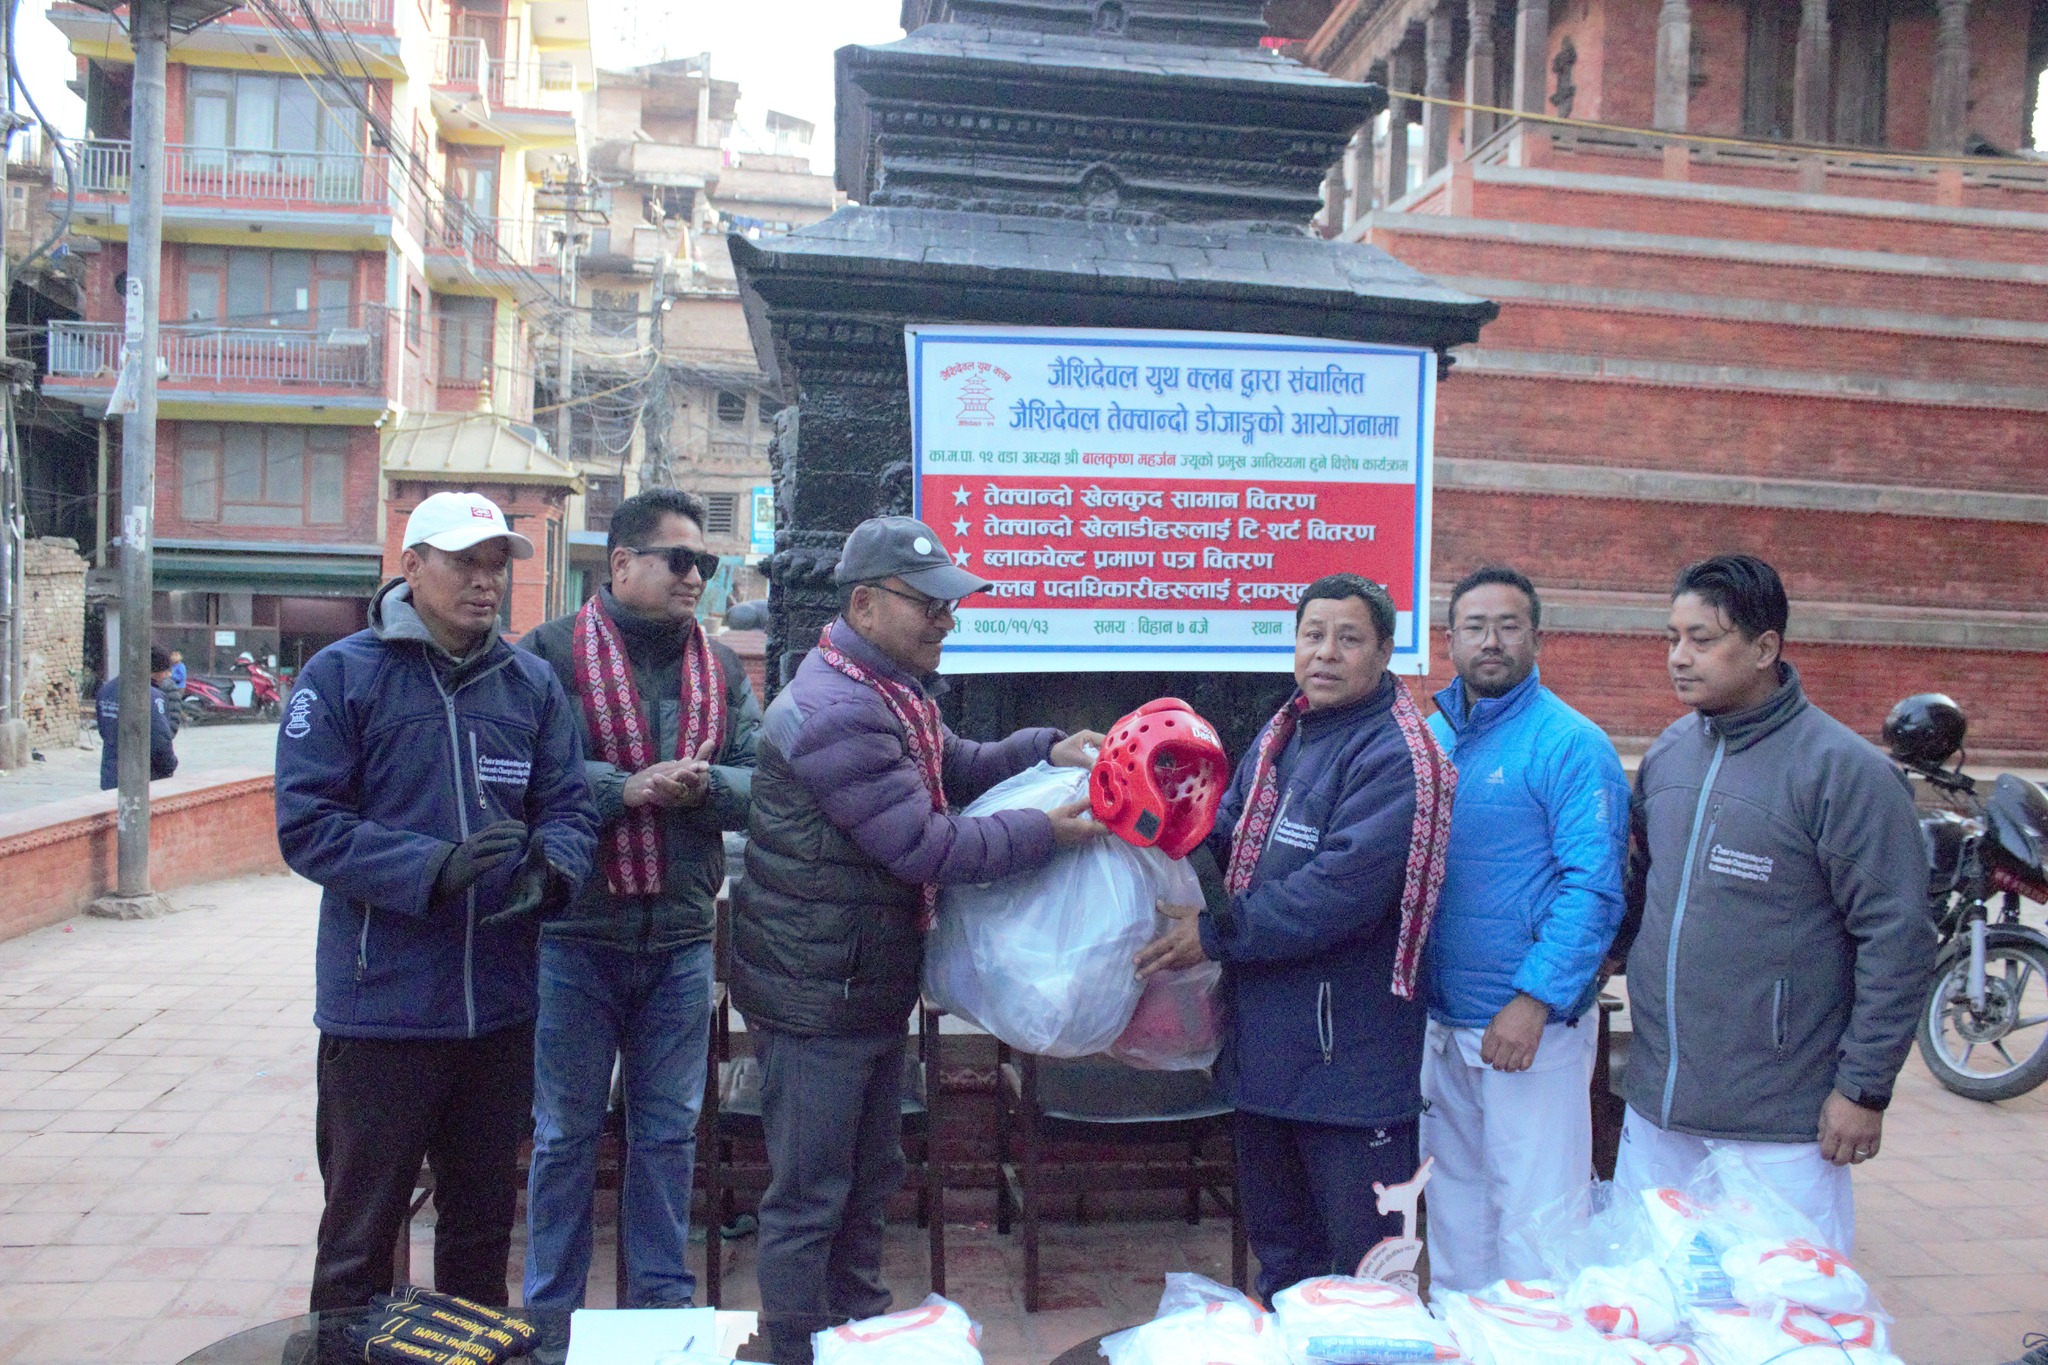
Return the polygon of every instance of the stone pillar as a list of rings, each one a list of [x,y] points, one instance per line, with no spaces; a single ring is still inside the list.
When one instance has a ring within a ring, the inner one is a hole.
[[[1522,112],[1542,114],[1551,112],[1547,105],[1549,37],[1549,0],[1518,0],[1514,40],[1514,107]]]
[[[1660,130],[1681,132],[1687,129],[1691,55],[1691,16],[1687,0],[1663,0],[1658,16],[1654,81],[1653,126]]]
[[[1322,208],[1319,216],[1324,238],[1336,237],[1345,226],[1344,205],[1347,197],[1345,182],[1346,162],[1341,160],[1326,173],[1321,186]]]
[[[1968,131],[1969,55],[1969,0],[1937,0],[1938,27],[1935,45],[1928,147],[1933,152],[1960,155],[1964,150]]]
[[[1388,150],[1384,166],[1385,180],[1380,203],[1390,206],[1406,194],[1408,179],[1408,134],[1414,103],[1408,99],[1394,98],[1389,101]],[[1405,38],[1393,53],[1390,62],[1389,88],[1395,91],[1410,91],[1415,89],[1417,81],[1417,64],[1413,43]]]
[[[1496,79],[1495,6],[1492,0],[1468,0],[1468,39],[1465,76],[1465,100],[1474,105],[1491,105],[1496,103]],[[1494,115],[1474,109],[1466,111],[1464,133],[1467,155],[1493,134],[1497,122]]]
[[[1830,64],[1831,40],[1827,0],[1802,0],[1801,18],[1795,56],[1793,140],[1806,143],[1825,143],[1829,137],[1829,115],[1832,102]]]
[[[1453,30],[1453,16],[1447,0],[1442,0],[1429,13],[1425,27],[1424,57],[1425,79],[1423,93],[1437,100],[1449,99]],[[1451,110],[1442,103],[1427,103],[1423,112],[1426,154],[1425,173],[1432,175],[1448,165],[1451,122]]]
[[[1369,214],[1373,207],[1373,191],[1375,183],[1373,125],[1367,122],[1354,136],[1347,150],[1345,165],[1347,192],[1344,214],[1344,227],[1347,234],[1358,221]]]

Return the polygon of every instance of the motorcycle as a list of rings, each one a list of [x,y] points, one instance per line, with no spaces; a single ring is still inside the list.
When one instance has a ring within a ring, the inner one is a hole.
[[[1935,984],[1918,1022],[1917,1041],[1924,1063],[1944,1087],[1967,1098],[1996,1102],[2026,1094],[2048,1078],[2048,936],[2021,921],[2021,901],[2048,902],[2048,792],[2012,774],[1998,775],[1985,796],[1978,781],[1946,763],[1962,751],[1968,721],[1947,696],[1922,693],[1899,702],[1882,730],[1894,761],[1941,794],[1950,807],[1925,813],[1920,822],[1930,870],[1929,907],[1940,941]]]
[[[239,705],[234,696],[236,680],[232,673],[223,677],[189,674],[181,707],[186,723],[196,723],[212,720],[242,718],[275,719],[281,714],[282,698],[277,677],[257,663],[251,654],[244,652],[236,661],[233,669],[246,673],[251,690],[249,705]]]

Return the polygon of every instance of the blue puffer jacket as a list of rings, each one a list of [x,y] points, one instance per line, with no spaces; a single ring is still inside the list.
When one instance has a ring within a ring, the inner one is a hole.
[[[1442,1024],[1483,1028],[1519,992],[1548,1004],[1552,1022],[1579,1018],[1597,993],[1597,971],[1622,918],[1629,789],[1613,746],[1595,725],[1551,693],[1536,672],[1502,697],[1476,699],[1469,712],[1462,680],[1439,692],[1430,725],[1459,771],[1446,878],[1424,964],[1430,1015]]]
[[[478,922],[502,906],[516,868],[508,865],[479,881],[458,906],[432,905],[430,891],[445,859],[466,836],[493,822],[512,818],[540,831],[551,860],[580,882],[590,868],[598,826],[583,772],[582,723],[546,662],[493,636],[468,658],[452,660],[429,637],[400,581],[383,589],[371,607],[371,627],[321,650],[300,673],[278,741],[276,799],[279,841],[291,868],[323,886],[316,960],[316,1024],[324,1033],[367,1038],[466,1038],[526,1022],[535,1016],[538,924],[531,918],[492,928]]]
[[[1424,1002],[1401,1000],[1391,988],[1416,798],[1411,756],[1391,711],[1398,680],[1387,674],[1373,693],[1348,707],[1307,713],[1276,762],[1280,804],[1247,892],[1213,903],[1199,920],[1206,955],[1224,964],[1224,1046],[1216,1068],[1219,1082],[1238,1108],[1276,1118],[1369,1128],[1414,1119],[1422,1109],[1419,1082],[1426,1026]],[[1256,763],[1256,743],[1240,764],[1206,846],[1223,869]]]

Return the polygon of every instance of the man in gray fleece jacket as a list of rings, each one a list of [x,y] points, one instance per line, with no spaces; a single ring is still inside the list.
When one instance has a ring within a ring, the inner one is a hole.
[[[1624,1187],[1682,1186],[1713,1147],[1732,1145],[1842,1252],[1849,1252],[1855,1224],[1849,1167],[1876,1156],[1889,1101],[1931,979],[1936,941],[1926,905],[1926,871],[1912,799],[1903,778],[1876,748],[1805,699],[1795,670],[1780,658],[1789,605],[1777,572],[1753,557],[1727,554],[1689,566],[1677,579],[1667,636],[1669,669],[1677,695],[1695,711],[1669,727],[1644,756],[1633,795],[1628,915],[1616,953],[1625,950],[1634,1035],[1624,1091],[1628,1107],[1615,1181]]]

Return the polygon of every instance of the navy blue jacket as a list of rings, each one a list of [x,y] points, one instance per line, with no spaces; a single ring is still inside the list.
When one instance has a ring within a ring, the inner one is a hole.
[[[1425,959],[1424,977],[1431,1016],[1453,1027],[1485,1027],[1519,992],[1547,1004],[1552,1022],[1576,1019],[1592,1006],[1598,992],[1598,970],[1622,917],[1629,788],[1614,748],[1600,729],[1549,691],[1536,671],[1502,697],[1468,700],[1462,679],[1438,693],[1430,726],[1459,772],[1445,880]]]
[[[537,923],[532,918],[493,928],[479,922],[502,906],[516,869],[509,865],[482,879],[458,905],[432,904],[431,889],[445,859],[466,836],[495,821],[514,818],[540,831],[551,859],[579,882],[590,870],[597,826],[584,775],[580,720],[546,662],[493,637],[463,661],[452,660],[427,636],[400,583],[393,583],[372,603],[370,628],[329,646],[308,662],[294,687],[277,747],[276,804],[280,845],[291,868],[323,886],[316,960],[316,1024],[324,1033],[369,1038],[466,1038],[524,1023],[536,1015]]]
[[[1422,1109],[1419,1079],[1427,1023],[1423,998],[1403,1001],[1391,989],[1405,876],[1417,800],[1410,752],[1391,714],[1397,679],[1387,674],[1373,693],[1346,708],[1305,714],[1277,763],[1280,797],[1273,825],[1248,891],[1211,906],[1199,919],[1206,954],[1224,964],[1224,1041],[1217,1077],[1238,1108],[1278,1118],[1350,1126],[1376,1126],[1414,1119]],[[1247,799],[1257,747],[1241,761],[1207,845],[1221,869],[1229,866],[1231,834]]]
[[[119,680],[117,676],[104,682],[97,691],[95,699],[97,726],[102,742],[100,781],[102,791],[118,787],[118,756]],[[170,720],[164,695],[153,683],[149,690],[151,705],[150,730],[150,779],[156,780],[173,776],[179,763],[173,745],[175,727]]]

